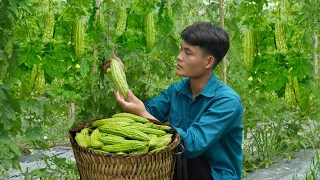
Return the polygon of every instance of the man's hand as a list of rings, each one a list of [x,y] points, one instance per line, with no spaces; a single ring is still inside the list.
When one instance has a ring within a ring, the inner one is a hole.
[[[128,97],[127,101],[125,100],[123,96],[121,96],[119,92],[116,90],[114,90],[114,94],[118,103],[121,105],[124,110],[124,111],[150,119],[157,120],[157,119],[147,112],[143,103],[143,102],[134,95],[131,90],[128,90]]]
[[[117,57],[115,53],[113,51],[112,56],[112,58],[110,58],[110,57],[103,62],[103,67],[104,73],[107,73],[107,70],[110,66],[111,59],[114,59],[118,61],[123,71],[125,72],[124,64],[122,63],[121,59]]]
[[[128,90],[128,97],[127,102],[124,98],[119,92],[120,91],[115,90],[114,92],[117,102],[121,105],[124,110],[125,111],[133,114],[140,115],[145,111],[146,111],[145,107],[142,101],[137,98],[132,92],[131,90]]]

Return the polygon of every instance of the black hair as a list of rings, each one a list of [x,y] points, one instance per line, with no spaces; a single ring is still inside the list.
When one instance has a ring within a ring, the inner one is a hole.
[[[229,49],[230,44],[229,41],[229,37],[226,31],[219,27],[215,26],[207,22],[198,22],[196,23],[191,25],[187,27],[182,31],[181,36],[182,39],[189,44],[194,46],[198,46],[206,53],[212,55],[215,59],[215,64],[212,66],[214,67],[221,61],[226,54]]]

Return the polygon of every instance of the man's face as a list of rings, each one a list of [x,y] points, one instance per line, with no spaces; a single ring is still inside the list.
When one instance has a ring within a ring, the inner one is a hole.
[[[193,46],[183,41],[181,45],[181,49],[179,54],[177,57],[178,61],[177,62],[176,70],[176,74],[180,76],[192,78],[196,78],[202,76],[205,72],[208,66],[208,56],[205,55],[199,46]]]

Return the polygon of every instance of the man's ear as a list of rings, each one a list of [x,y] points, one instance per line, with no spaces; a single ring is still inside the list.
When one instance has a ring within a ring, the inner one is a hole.
[[[208,55],[207,60],[206,68],[212,68],[215,61],[215,58],[213,56],[209,56]]]

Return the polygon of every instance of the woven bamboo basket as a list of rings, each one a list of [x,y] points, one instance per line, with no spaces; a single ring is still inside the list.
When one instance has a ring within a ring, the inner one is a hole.
[[[173,134],[171,143],[164,149],[154,152],[149,152],[141,155],[133,154],[102,154],[94,152],[86,148],[79,146],[74,139],[77,132],[80,132],[83,128],[88,126],[98,119],[82,123],[69,131],[69,137],[80,176],[80,179],[87,180],[172,180],[174,171],[175,161],[175,153],[180,142],[180,138],[176,130],[172,127],[172,134]],[[156,124],[163,124],[163,123],[150,120],[152,122]]]

